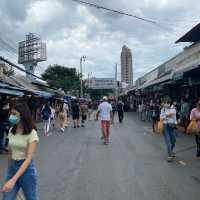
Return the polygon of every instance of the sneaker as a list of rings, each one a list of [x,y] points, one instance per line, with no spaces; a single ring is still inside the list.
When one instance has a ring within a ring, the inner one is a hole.
[[[200,153],[198,153],[200,152],[196,153],[196,157],[200,158],[198,157],[200,157]]]
[[[173,157],[172,156],[168,156],[167,161],[168,162],[173,162]]]
[[[100,136],[102,137],[99,139],[104,140],[104,136]]]
[[[59,129],[62,131],[60,132],[64,132],[64,128]]]
[[[172,152],[171,155],[171,157],[175,158],[176,156],[175,152]]]

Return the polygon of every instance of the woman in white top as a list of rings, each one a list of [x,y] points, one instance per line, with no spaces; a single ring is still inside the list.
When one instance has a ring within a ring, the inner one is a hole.
[[[172,162],[174,157],[175,157],[175,153],[173,151],[174,147],[175,149],[176,140],[174,132],[174,128],[175,128],[177,122],[176,121],[176,110],[174,106],[170,104],[171,102],[170,98],[166,98],[164,101],[163,107],[161,110],[160,119],[162,119],[164,124],[164,137],[166,145],[168,156],[168,162]]]

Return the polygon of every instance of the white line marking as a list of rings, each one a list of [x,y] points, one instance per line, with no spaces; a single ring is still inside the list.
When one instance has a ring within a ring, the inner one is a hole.
[[[184,166],[188,165],[183,161],[178,161],[180,165],[181,164],[183,166]]]

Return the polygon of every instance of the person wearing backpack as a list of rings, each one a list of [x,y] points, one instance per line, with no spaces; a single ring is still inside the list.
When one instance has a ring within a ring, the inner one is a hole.
[[[49,132],[51,119],[51,109],[48,102],[46,102],[42,109],[41,114],[42,112],[42,118],[44,121],[44,134],[45,136],[49,136]]]

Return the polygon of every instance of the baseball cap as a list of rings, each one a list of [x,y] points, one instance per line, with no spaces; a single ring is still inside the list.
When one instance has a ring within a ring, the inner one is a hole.
[[[103,99],[105,101],[109,100],[108,99],[107,96],[104,96]]]

